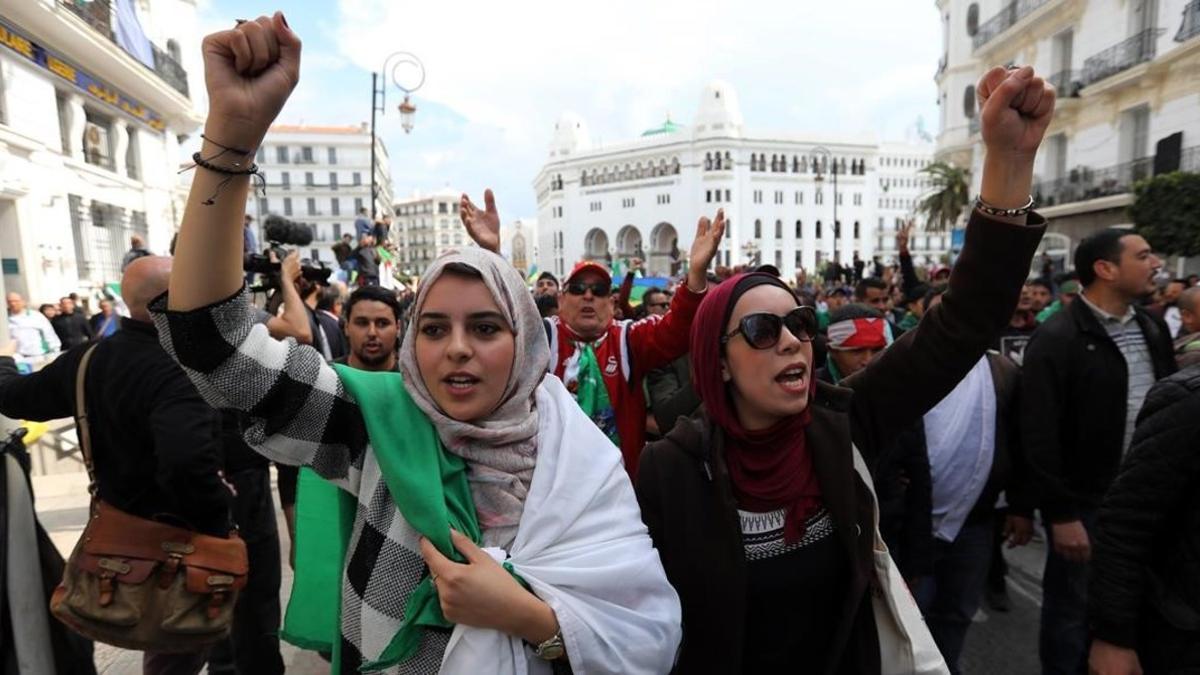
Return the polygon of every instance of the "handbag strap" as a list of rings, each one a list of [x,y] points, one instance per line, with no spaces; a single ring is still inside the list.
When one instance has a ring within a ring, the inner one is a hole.
[[[77,369],[76,375],[75,394],[76,421],[79,440],[79,445],[89,479],[88,493],[94,498],[97,493],[97,486],[91,449],[90,428],[87,415],[85,391],[85,375],[92,356],[98,344],[94,344],[87,348]]]

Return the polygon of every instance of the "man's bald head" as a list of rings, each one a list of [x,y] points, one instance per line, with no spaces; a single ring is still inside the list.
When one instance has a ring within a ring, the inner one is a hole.
[[[144,322],[151,322],[151,318],[147,307],[150,301],[168,290],[172,261],[171,257],[155,256],[144,256],[133,261],[126,267],[121,284],[121,293],[130,313],[132,319]]]

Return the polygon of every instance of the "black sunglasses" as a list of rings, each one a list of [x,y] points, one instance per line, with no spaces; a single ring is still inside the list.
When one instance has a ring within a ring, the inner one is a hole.
[[[605,297],[609,296],[611,292],[611,287],[609,283],[599,282],[592,284],[586,284],[582,282],[574,281],[576,282],[569,282],[565,287],[567,292],[572,295],[582,296],[590,289],[592,293],[595,297]]]
[[[802,305],[782,316],[767,312],[751,313],[742,318],[737,329],[721,338],[722,345],[726,344],[736,335],[741,334],[749,345],[755,349],[770,349],[778,343],[784,327],[799,341],[811,341],[816,335],[818,328],[817,319],[814,308]]]

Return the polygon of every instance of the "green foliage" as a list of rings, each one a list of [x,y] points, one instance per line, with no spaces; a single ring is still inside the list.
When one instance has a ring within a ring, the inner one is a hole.
[[[954,226],[970,202],[969,187],[969,171],[945,162],[935,162],[920,170],[929,177],[933,191],[921,200],[916,211],[927,218],[926,231],[943,231]]]
[[[1134,188],[1134,201],[1129,207],[1128,212],[1136,227],[1136,231],[1148,241],[1155,251],[1184,257],[1200,255],[1200,173],[1172,172],[1138,182]]]

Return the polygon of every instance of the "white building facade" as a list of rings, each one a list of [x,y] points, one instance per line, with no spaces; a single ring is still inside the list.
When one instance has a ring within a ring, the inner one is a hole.
[[[166,253],[182,213],[182,194],[178,187],[179,141],[196,132],[202,120],[189,97],[203,82],[193,0],[94,0],[88,3],[47,0],[19,0],[0,4],[0,253],[6,290],[20,292],[36,305],[76,291],[84,294],[120,280],[120,263],[134,233],[143,236],[152,252]]]
[[[938,0],[943,26],[944,54],[936,75],[942,116],[936,156],[973,170],[974,189],[978,189],[983,153],[974,85],[983,72],[995,65],[1032,65],[1058,88],[1057,110],[1036,162],[1034,193],[1040,212],[1051,220],[1043,247],[1066,268],[1080,239],[1104,227],[1130,225],[1125,209],[1132,201],[1132,185],[1140,179],[1175,170],[1200,171],[1200,0]]]
[[[421,276],[430,263],[442,253],[450,248],[473,245],[461,224],[458,213],[462,192],[447,187],[429,195],[415,193],[408,198],[397,201],[394,205],[393,238],[397,241],[400,258],[399,269],[408,277]]]
[[[354,222],[362,208],[371,211],[371,134],[366,124],[357,126],[312,126],[272,125],[255,159],[266,179],[266,193],[256,191],[250,195],[246,211],[256,219],[260,244],[264,244],[260,226],[267,215],[277,215],[307,226],[313,233],[313,241],[302,249],[302,256],[329,264],[335,260],[331,247],[341,239],[343,234],[355,235]],[[392,190],[388,155],[382,139],[376,139],[376,216],[380,217],[391,212]]]
[[[730,266],[773,263],[789,278],[800,268],[811,272],[830,260],[850,264],[856,254],[864,261],[894,252],[896,218],[911,212],[924,177],[918,173],[932,159],[932,144],[881,145],[871,140],[852,141],[757,133],[745,129],[735,90],[727,83],[715,82],[704,88],[694,123],[690,128],[669,121],[634,140],[610,146],[592,147],[584,121],[569,113],[558,121],[548,160],[534,180],[538,203],[537,263],[541,269],[563,275],[581,258],[609,261],[644,257],[651,275],[681,275],[700,215],[712,216],[723,207],[730,227],[715,264]],[[930,241],[941,250],[949,235]],[[880,170],[883,160],[890,160],[886,172]]]

